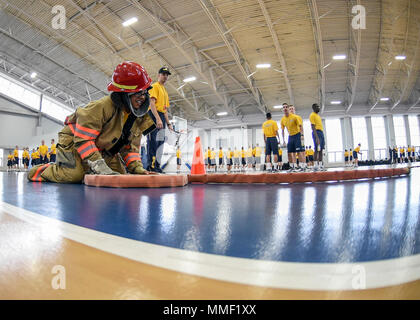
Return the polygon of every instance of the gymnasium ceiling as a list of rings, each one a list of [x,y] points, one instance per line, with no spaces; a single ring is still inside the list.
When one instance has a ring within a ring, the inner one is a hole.
[[[324,116],[420,112],[420,0],[160,0],[32,0],[0,0],[0,70],[37,88],[74,108],[107,94],[106,87],[115,66],[123,60],[133,60],[143,65],[155,81],[160,66],[168,66],[173,74],[166,86],[170,97],[172,114],[188,119],[190,123],[202,127],[259,123],[267,109],[279,116],[282,111],[272,108],[285,102],[293,103],[303,116],[309,114],[312,103],[319,102]],[[366,8],[366,29],[352,29],[352,7],[361,4]],[[57,5],[63,5],[67,19],[65,29],[54,29],[52,8]],[[127,28],[121,24],[133,16],[139,20]],[[257,69],[256,64],[271,63],[269,69]],[[332,60],[335,54],[347,55],[345,60]],[[196,81],[186,83],[182,80],[195,75]],[[396,55],[406,55],[406,60],[395,60]],[[36,71],[38,75],[34,80],[29,76]],[[337,105],[332,105],[330,101],[342,101]],[[221,112],[227,112],[227,116],[217,116]],[[390,101],[381,101],[386,96]]]

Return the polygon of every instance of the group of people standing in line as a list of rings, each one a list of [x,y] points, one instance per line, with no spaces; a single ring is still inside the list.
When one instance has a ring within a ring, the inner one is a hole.
[[[46,146],[44,140],[41,141],[41,145],[35,149],[35,147],[30,154],[29,151],[29,147],[23,147],[21,158],[19,158],[19,146],[16,146],[13,152],[9,150],[7,165],[8,170],[17,170],[22,168],[27,170],[31,166],[35,166],[40,164],[44,164],[56,161],[56,144],[54,138],[51,141],[51,147]]]

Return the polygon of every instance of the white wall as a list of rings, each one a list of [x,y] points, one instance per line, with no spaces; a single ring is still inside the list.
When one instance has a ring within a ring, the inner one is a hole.
[[[50,140],[53,138],[58,140],[58,132],[62,129],[63,125],[44,116],[41,117],[41,126],[37,128],[38,122],[38,115],[36,111],[32,111],[19,105],[7,99],[0,97],[0,148],[4,150],[2,159],[0,159],[0,166],[2,167],[6,166],[8,151],[14,149],[17,144],[20,150],[24,147],[29,147],[31,149],[40,145],[43,138],[45,141],[46,145],[50,145]]]

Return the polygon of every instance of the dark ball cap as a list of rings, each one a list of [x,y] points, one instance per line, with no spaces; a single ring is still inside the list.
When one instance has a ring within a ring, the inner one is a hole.
[[[163,67],[161,68],[160,68],[158,73],[161,74],[166,74],[171,75],[171,74],[168,68],[167,67]]]
[[[266,113],[266,118],[271,118],[271,116],[272,118],[271,113]]]

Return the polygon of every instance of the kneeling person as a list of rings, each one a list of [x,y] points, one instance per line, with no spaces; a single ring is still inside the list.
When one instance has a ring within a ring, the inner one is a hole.
[[[79,108],[65,120],[65,126],[59,133],[59,140],[57,146],[57,156],[56,163],[41,164],[32,168],[27,176],[30,181],[45,181],[63,183],[82,183],[85,174],[90,173],[105,175],[122,174],[128,172],[134,174],[149,174],[143,167],[139,153],[141,134],[145,135],[155,129],[155,124],[147,113],[149,102],[148,90],[152,81],[143,67],[133,62],[123,62],[116,67],[111,82],[108,86],[111,95],[92,102],[85,107]]]

